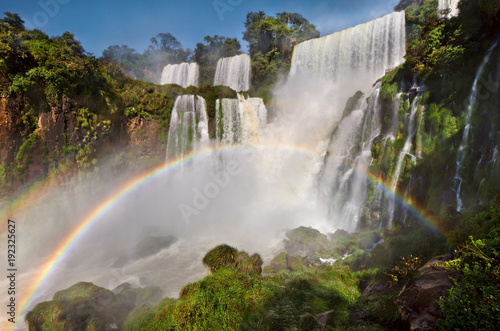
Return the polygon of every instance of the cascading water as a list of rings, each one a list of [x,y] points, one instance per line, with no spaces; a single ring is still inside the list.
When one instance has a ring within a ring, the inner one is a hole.
[[[193,95],[183,95],[177,97],[172,112],[168,137],[166,153],[167,160],[172,160],[176,158],[184,156],[196,147],[198,143],[208,141],[209,137],[208,132],[208,117],[206,111],[206,105],[205,101],[202,97]]]
[[[395,170],[392,181],[391,188],[395,191],[398,183],[401,172],[404,159],[407,155],[414,156],[410,154],[413,145],[412,141],[416,133],[416,116],[419,105],[419,98],[421,94],[421,91],[419,91],[411,103],[410,109],[410,113],[407,114],[407,118],[405,121],[405,125],[406,137],[404,145],[398,157]]]
[[[461,211],[463,208],[463,203],[461,197],[461,191],[463,180],[461,176],[461,167],[466,155],[470,131],[471,127],[471,123],[470,123],[472,112],[475,106],[476,102],[478,83],[482,73],[485,67],[490,60],[491,55],[496,46],[497,46],[498,42],[495,42],[490,48],[487,52],[480,65],[476,74],[469,97],[468,101],[468,105],[466,115],[466,123],[463,134],[461,143],[458,149],[457,155],[455,177],[454,175],[455,185],[454,190],[456,193],[457,207],[457,211]]]
[[[358,90],[368,90],[370,85],[385,74],[386,70],[394,68],[404,62],[405,48],[405,12],[395,12],[375,20],[317,39],[306,41],[296,46],[293,56],[290,77],[304,72],[317,74],[324,77],[337,89],[348,90],[348,97]],[[344,103],[346,99],[340,101]]]
[[[238,94],[238,99],[222,99],[216,101],[216,135],[219,141],[226,145],[238,144],[253,145],[258,145],[262,127],[267,123],[267,110],[261,98],[253,98],[245,99]]]
[[[284,230],[306,224],[327,233],[341,227],[351,231],[358,229],[361,210],[364,203],[367,180],[362,173],[370,165],[370,144],[380,132],[380,83],[373,88],[372,84],[388,70],[402,63],[405,50],[405,30],[404,13],[394,13],[371,22],[296,46],[290,78],[276,94],[275,121],[266,124],[266,110],[260,99],[223,100],[218,101],[216,133],[223,144],[239,144],[233,148],[221,149],[227,162],[221,162],[218,153],[205,153],[196,156],[196,167],[188,167],[181,177],[176,164],[166,167],[162,175],[135,187],[100,216],[105,222],[99,220],[89,227],[51,278],[36,302],[49,299],[53,293],[83,279],[111,288],[125,281],[141,286],[158,285],[170,296],[175,296],[183,285],[207,275],[200,259],[207,250],[223,242],[251,252],[258,251],[268,262],[272,254],[268,248],[281,240]],[[167,159],[172,160],[187,155],[201,143],[218,144],[208,139],[208,121],[204,99],[198,96],[184,95],[177,98],[172,113],[167,145]],[[214,84],[227,85],[238,91],[248,90],[250,70],[249,55],[219,60]],[[131,261],[122,267],[112,267],[118,257],[131,249],[134,244],[151,235],[173,235],[181,239],[179,243],[152,256]],[[344,104],[358,89],[365,93],[352,112],[344,115]],[[93,200],[76,216],[70,207],[68,231],[95,206]],[[53,225],[44,229],[60,229],[61,217],[50,217]],[[240,145],[247,145],[254,151],[250,160]],[[318,199],[310,199],[319,186],[324,194]],[[60,207],[55,205],[53,215],[60,215]],[[324,209],[333,203],[328,216]],[[25,255],[33,253],[25,246]],[[111,276],[103,270],[116,272]]]
[[[181,86],[185,88],[189,86],[198,86],[199,72],[199,67],[197,63],[182,63],[180,64],[170,64],[164,67],[161,77],[160,84],[176,84]]]
[[[439,0],[438,3],[438,11],[450,9],[450,11],[447,15],[446,17],[449,18],[453,17],[458,16],[459,12],[458,3],[459,5],[460,0]]]
[[[366,198],[367,178],[363,174],[367,169],[371,160],[371,143],[381,132],[379,92],[380,84],[376,85],[370,93],[361,97],[353,111],[342,119],[342,111],[348,97],[352,96],[358,90],[367,91],[372,83],[385,74],[386,70],[394,68],[404,62],[405,48],[405,17],[403,12],[396,12],[370,22],[331,35],[301,43],[295,48],[289,80],[303,80],[304,75],[323,81],[330,87],[330,91],[326,92],[329,108],[320,110],[326,114],[327,132],[332,132],[325,143],[318,143],[317,146],[329,146],[318,182],[330,216],[336,227],[351,231],[358,229],[364,203]],[[316,100],[318,93],[313,91],[307,100]],[[294,107],[292,98],[289,104],[287,108]]]
[[[247,54],[243,54],[232,57],[218,59],[214,81],[214,86],[221,85],[230,87],[236,91],[239,92],[248,90],[250,86],[250,79],[251,65],[250,56]]]
[[[391,186],[392,191],[396,193],[397,186],[399,181],[405,158],[409,156],[415,159],[415,155],[410,154],[413,146],[413,140],[417,132],[417,115],[419,107],[423,108],[423,105],[420,105],[420,98],[424,90],[424,88],[417,86],[416,80],[409,93],[414,93],[413,102],[408,99],[408,103],[410,103],[409,112],[406,116],[404,123],[404,129],[406,138],[403,147],[398,156],[396,163],[395,170],[392,177]],[[387,215],[388,223],[387,227],[390,227],[394,219],[395,213],[395,193],[387,200]]]
[[[378,83],[368,95],[363,95],[352,112],[341,120],[331,139],[328,149],[328,155],[321,173],[321,185],[331,200],[329,204],[329,214],[333,217],[339,217],[335,225],[347,231],[354,231],[358,230],[359,221],[361,217],[363,206],[366,196],[368,182],[366,176],[362,173],[366,172],[371,160],[371,146],[373,139],[379,135],[381,130],[380,113],[380,83]]]

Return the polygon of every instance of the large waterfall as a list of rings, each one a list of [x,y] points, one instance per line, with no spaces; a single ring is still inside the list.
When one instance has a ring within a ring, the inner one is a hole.
[[[199,67],[197,63],[182,63],[180,64],[170,64],[164,67],[162,72],[160,84],[176,84],[181,86],[185,88],[189,86],[198,86],[199,72]]]
[[[351,94],[358,90],[368,92],[369,86],[385,74],[386,69],[392,69],[404,62],[405,48],[405,12],[396,12],[361,25],[317,39],[310,40],[300,44],[295,48],[292,61],[291,76],[305,72],[309,74],[317,74],[326,78],[336,90],[347,88]]]
[[[179,96],[176,100],[171,115],[166,152],[167,161],[182,159],[179,163],[169,162],[158,177],[150,177],[115,204],[96,226],[85,231],[85,245],[78,245],[71,251],[72,261],[66,265],[61,264],[53,283],[64,277],[66,287],[82,279],[82,275],[94,275],[90,280],[111,289],[125,281],[141,286],[158,285],[170,296],[176,295],[182,286],[207,274],[200,261],[207,250],[223,242],[251,252],[258,251],[267,262],[274,255],[269,247],[281,242],[285,231],[303,225],[314,227],[325,233],[340,229],[354,231],[358,229],[370,183],[366,175],[372,158],[371,147],[374,140],[380,137],[382,125],[381,83],[375,83],[386,71],[403,63],[405,48],[405,28],[404,13],[393,13],[386,16],[341,32],[299,44],[294,51],[292,67],[287,81],[275,93],[271,121],[262,100],[255,98],[219,99],[215,106],[215,123],[208,120],[205,99],[194,95]],[[239,92],[249,90],[250,60],[248,54],[219,60],[214,84],[227,85]],[[162,236],[173,235],[181,239],[179,243],[152,256],[132,261],[122,267],[110,267],[120,255],[133,253],[130,248],[148,236]],[[193,80],[196,64],[180,64],[165,67],[163,83],[174,83],[184,86],[196,84]],[[89,248],[96,243],[105,243],[92,260],[87,260]],[[47,299],[61,284],[46,287],[42,299]],[[353,107],[346,107],[346,101],[354,95],[358,96]],[[103,267],[115,270],[113,277],[102,273]],[[78,221],[74,211],[69,208],[68,219]],[[54,215],[60,215],[60,205],[54,207]],[[215,132],[216,141],[209,139],[209,133]],[[398,106],[391,105],[390,111],[397,113]],[[46,229],[61,228],[58,223]],[[82,208],[83,217],[88,208]],[[189,161],[191,166],[181,167]]]
[[[242,54],[237,56],[219,59],[217,64],[215,77],[214,81],[214,85],[221,85],[228,86],[238,92],[247,91],[250,86],[250,79],[251,65],[250,56],[246,54]]]
[[[387,70],[392,69],[404,62],[405,48],[405,17],[403,12],[396,12],[370,22],[324,37],[299,44],[295,49],[289,81],[283,90],[291,91],[288,96],[286,92],[279,91],[283,95],[280,107],[285,116],[295,107],[304,107],[302,111],[307,111],[308,117],[307,129],[315,131],[316,140],[309,147],[325,154],[325,160],[318,177],[319,194],[325,202],[329,217],[335,226],[350,231],[357,231],[366,197],[368,179],[365,174],[371,161],[371,142],[380,134],[381,124],[381,106],[379,102],[380,83],[371,88],[374,82],[385,74]],[[359,90],[364,92],[351,112],[343,113],[347,99]],[[302,84],[309,81],[318,85],[310,89],[304,89]],[[302,96],[309,102],[306,106],[296,100]],[[318,117],[315,128],[309,127]],[[400,107],[394,106],[394,112]],[[298,84],[303,87],[295,89]],[[304,123],[298,123],[299,128]]]
[[[459,12],[458,3],[459,5],[460,0],[439,0],[438,3],[438,11],[445,10],[449,9],[450,11],[447,15],[448,18],[458,16]]]
[[[202,97],[193,95],[181,95],[176,100],[172,112],[168,137],[166,155],[168,161],[186,155],[201,142],[208,141],[208,117],[206,111],[206,106],[205,101]]]

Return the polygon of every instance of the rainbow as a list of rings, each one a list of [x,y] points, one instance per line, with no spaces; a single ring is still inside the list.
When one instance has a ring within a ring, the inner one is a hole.
[[[24,292],[18,304],[19,309],[18,316],[23,316],[25,310],[33,300],[38,290],[43,286],[57,266],[64,258],[66,252],[70,250],[87,231],[95,223],[105,214],[114,207],[126,196],[150,182],[154,179],[170,170],[174,169],[189,161],[216,151],[231,150],[248,148],[250,146],[232,145],[206,148],[196,152],[192,152],[178,159],[166,163],[149,170],[131,179],[98,205],[78,223],[78,224],[60,243],[47,260],[37,272],[33,281]],[[396,194],[385,181],[371,174],[355,169],[371,180],[381,185],[383,189],[395,195],[397,199],[413,212],[416,216],[434,229],[432,218],[423,212],[410,200],[406,200],[400,195]],[[267,145],[263,146],[253,146],[249,148],[257,148],[288,150],[292,152],[299,152],[310,156],[321,157],[317,152],[300,146],[288,146]],[[15,324],[6,322],[7,326],[2,329],[14,329]],[[39,189],[35,188],[28,196],[36,195]]]
[[[50,175],[36,182],[26,189],[14,199],[13,199],[4,207],[0,211],[0,219],[4,220],[11,217],[14,217],[14,214],[19,210],[33,204],[38,200],[44,196],[47,191],[53,186],[55,186],[56,182],[54,175]],[[0,229],[0,234],[6,233],[6,228]]]

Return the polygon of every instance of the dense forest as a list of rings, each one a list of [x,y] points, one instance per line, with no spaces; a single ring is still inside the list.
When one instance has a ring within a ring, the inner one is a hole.
[[[388,229],[378,227],[382,212],[376,205],[376,184],[371,182],[359,232],[351,233],[341,230],[327,235],[306,226],[287,231],[284,251],[264,266],[260,254],[250,254],[222,243],[205,254],[202,262],[211,275],[183,287],[178,298],[162,298],[158,288],[118,288],[111,291],[84,281],[55,294],[52,301],[40,303],[25,316],[30,330],[107,330],[112,326],[121,330],[244,330],[497,330],[500,323],[500,162],[495,161],[495,146],[500,146],[500,67],[498,59],[485,65],[488,81],[482,83],[481,103],[469,118],[475,130],[471,136],[469,157],[463,161],[463,211],[455,208],[455,193],[449,183],[456,170],[449,165],[455,161],[465,130],[470,91],[479,68],[489,49],[494,60],[500,58],[500,49],[493,46],[500,38],[500,5],[497,0],[460,1],[458,17],[448,18],[438,10],[438,0],[401,0],[394,10],[406,12],[406,62],[379,79],[382,108],[382,132],[388,133],[395,99],[419,101],[413,153],[421,157],[405,156],[396,190],[435,222],[432,229],[417,215],[402,209]],[[210,137],[215,137],[216,98],[236,98],[236,91],[224,86],[212,86],[218,59],[243,54],[238,37],[207,36],[193,50],[185,48],[171,33],[158,33],[142,54],[126,45],[110,45],[99,58],[88,54],[71,32],[53,38],[38,30],[27,30],[18,14],[6,12],[0,22],[0,203],[7,205],[10,199],[42,179],[50,178],[68,192],[102,179],[104,158],[114,173],[136,173],[164,162],[171,113],[176,97],[183,94],[201,95],[207,102]],[[252,68],[251,87],[245,94],[262,98],[272,113],[274,86],[290,69],[295,45],[320,36],[316,26],[298,13],[281,12],[272,17],[261,11],[247,13],[243,40],[248,42]],[[395,172],[397,157],[408,139],[403,120],[411,102],[401,104],[397,111],[401,114],[393,140],[373,139],[369,176],[388,182]],[[200,67],[199,87],[157,84],[164,65],[195,61]],[[348,114],[362,95],[361,91],[348,100],[344,114]],[[408,87],[417,83],[427,88],[420,94]],[[95,301],[104,296],[107,302],[96,309]],[[335,264],[319,262],[334,256]]]

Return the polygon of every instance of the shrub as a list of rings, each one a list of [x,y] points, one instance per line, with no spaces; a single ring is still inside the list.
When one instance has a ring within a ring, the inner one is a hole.
[[[440,299],[440,306],[443,312],[444,318],[439,320],[437,324],[441,330],[497,330],[500,323],[500,241],[497,237],[491,240],[475,240],[470,236],[470,241],[459,249],[461,257],[446,263],[445,267],[454,268],[464,274],[460,280],[455,280],[455,285],[449,290],[447,296]]]

